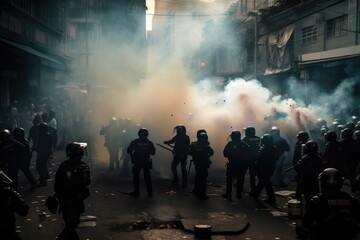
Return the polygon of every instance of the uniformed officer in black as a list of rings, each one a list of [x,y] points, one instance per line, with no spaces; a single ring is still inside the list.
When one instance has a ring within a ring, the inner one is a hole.
[[[227,143],[223,151],[223,155],[228,159],[227,165],[226,180],[226,192],[221,196],[230,200],[232,196],[232,187],[234,178],[238,179],[236,187],[237,189],[236,198],[242,198],[242,194],[243,190],[245,175],[249,165],[250,157],[250,148],[248,144],[241,140],[241,135],[240,131],[233,131],[230,135],[231,141]]]
[[[16,234],[16,221],[15,212],[22,216],[26,216],[28,213],[29,207],[24,200],[20,194],[11,187],[12,180],[2,171],[0,171],[0,239],[9,240],[18,240],[22,239]]]
[[[197,141],[191,143],[190,148],[189,155],[191,155],[193,159],[194,164],[196,173],[195,174],[195,186],[194,191],[200,199],[207,199],[206,190],[208,171],[208,167],[209,169],[211,163],[210,158],[214,153],[214,152],[210,145],[208,141],[208,136],[206,132],[200,132],[197,136]]]
[[[140,173],[142,168],[143,172],[148,194],[148,197],[153,197],[153,192],[150,171],[152,167],[152,160],[150,159],[150,155],[154,155],[156,150],[153,143],[148,139],[149,131],[145,128],[141,128],[138,132],[139,137],[131,142],[127,149],[127,153],[131,156],[133,167],[132,172],[133,170],[133,178],[134,190],[129,194],[135,197],[139,197],[139,191],[140,185],[139,187]]]
[[[256,169],[255,167],[256,155],[259,149],[260,145],[260,137],[256,136],[256,131],[254,127],[250,126],[249,126],[245,128],[245,136],[242,140],[249,145],[250,149],[250,158],[248,170],[249,171],[250,183],[251,192],[255,192],[254,191],[256,184]]]
[[[360,201],[357,199],[342,191],[343,179],[342,173],[338,170],[334,168],[327,168],[319,175],[320,193],[312,198],[309,204],[305,214],[302,220],[303,226],[296,227],[296,231],[300,238],[305,239],[328,240],[339,240],[337,239],[347,240],[356,239],[356,236],[359,231],[358,225],[360,222]]]
[[[90,170],[87,164],[81,160],[84,154],[84,146],[76,142],[74,142],[67,145],[66,150],[67,160],[60,164],[55,176],[54,189],[56,194],[55,195],[59,201],[60,210],[63,214],[63,219],[65,223],[65,227],[58,237],[57,240],[79,240],[78,236],[76,232],[76,228],[79,223],[80,215],[85,209],[84,201],[89,195],[89,191],[88,186],[91,182],[90,177]]]

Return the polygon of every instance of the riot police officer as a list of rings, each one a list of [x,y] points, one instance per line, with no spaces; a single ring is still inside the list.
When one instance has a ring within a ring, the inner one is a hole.
[[[182,183],[182,187],[187,187],[187,171],[186,169],[188,153],[189,152],[190,140],[189,136],[186,134],[186,130],[185,126],[181,125],[179,125],[174,128],[174,131],[176,131],[176,135],[171,139],[163,142],[165,143],[163,144],[174,144],[173,153],[173,160],[171,166],[171,170],[173,175],[173,179],[172,183],[174,184],[178,184],[178,178],[177,167],[181,162]]]
[[[307,132],[305,131],[300,131],[297,135],[297,141],[295,144],[293,158],[293,165],[294,167],[301,158],[303,154],[302,148],[303,150],[303,145],[309,140],[309,136]]]
[[[298,175],[297,187],[296,198],[301,199],[301,195],[304,194],[305,200],[307,204],[310,199],[314,196],[319,192],[317,179],[319,174],[323,169],[323,160],[318,153],[318,146],[316,142],[312,140],[306,142],[304,149],[304,154],[294,167]]]
[[[31,153],[30,149],[29,142],[25,137],[25,132],[23,128],[17,128],[15,129],[14,130],[14,138],[22,144],[24,145],[23,153],[21,153],[22,157],[22,159],[20,169],[28,180],[31,185],[31,186],[30,190],[34,190],[37,186],[36,181],[32,173],[29,168],[30,167],[31,157]]]
[[[120,169],[119,151],[120,149],[120,131],[118,125],[117,119],[114,117],[112,118],[111,118],[108,125],[106,126],[102,126],[100,130],[100,135],[104,135],[105,137],[105,141],[104,145],[107,149],[109,154],[109,171],[111,171],[115,169],[118,170]]]
[[[139,197],[140,184],[139,186],[140,176],[140,171],[143,170],[144,178],[146,185],[148,197],[153,197],[153,192],[150,171],[152,167],[152,160],[150,159],[150,155],[154,155],[156,150],[153,143],[148,139],[149,131],[145,128],[141,128],[138,132],[138,138],[132,141],[131,142],[127,149],[127,153],[130,154],[132,160],[133,166],[132,173],[133,171],[133,178],[134,190],[129,194],[135,197]]]
[[[266,200],[267,202],[272,203],[276,202],[276,200],[272,184],[270,179],[274,172],[276,167],[276,162],[278,161],[279,155],[278,151],[275,147],[272,135],[266,133],[261,139],[260,146],[255,164],[257,177],[258,177],[258,183],[255,188],[254,192],[251,194],[255,200],[257,200],[264,186],[268,196]]]
[[[351,188],[351,192],[356,192],[357,189],[356,184],[356,169],[359,163],[359,159],[358,159],[356,142],[354,138],[353,137],[353,132],[350,128],[346,128],[342,131],[341,135],[341,139],[339,141],[339,151],[342,161],[341,160],[342,169],[344,170],[343,175],[350,180]]]
[[[280,129],[275,126],[271,129],[270,133],[273,137],[274,144],[279,154],[279,158],[276,164],[276,167],[273,178],[274,180],[274,185],[279,187],[283,187],[287,186],[285,182],[284,181],[283,171],[284,163],[286,159],[286,152],[290,152],[290,147],[288,143],[280,134]]]
[[[17,191],[18,187],[18,173],[21,167],[24,158],[25,146],[11,137],[11,132],[7,129],[5,129],[0,132],[0,169],[12,180],[11,187]]]
[[[24,200],[20,194],[11,187],[12,182],[10,178],[2,171],[0,171],[0,213],[1,211],[0,218],[0,233],[1,239],[12,240],[18,240],[22,239],[16,234],[16,223],[15,212],[22,216],[26,216],[28,213],[29,207]]]
[[[237,180],[237,192],[236,197],[240,199],[242,196],[243,189],[245,176],[247,169],[249,165],[250,157],[250,148],[248,144],[241,140],[241,135],[240,131],[233,131],[230,135],[231,141],[227,143],[223,151],[223,155],[228,159],[227,165],[226,180],[226,193],[221,196],[230,200],[232,196],[232,187],[235,176]]]
[[[302,238],[334,240],[340,239],[347,240],[356,239],[356,236],[359,230],[357,225],[360,223],[360,204],[359,200],[342,191],[343,177],[340,171],[334,168],[327,168],[320,174],[318,178],[320,186],[320,193],[313,197],[309,203],[302,221],[304,225],[296,227],[297,234]]]
[[[200,199],[208,199],[206,192],[207,179],[208,173],[208,169],[211,163],[210,158],[214,153],[214,152],[210,145],[208,141],[208,134],[202,131],[198,132],[197,141],[191,143],[190,148],[189,155],[191,155],[193,159],[193,162],[195,166],[195,187],[194,191]]]
[[[242,140],[249,145],[250,149],[250,156],[248,171],[249,169],[250,182],[251,192],[253,192],[255,188],[256,184],[256,169],[255,167],[256,155],[259,149],[260,145],[260,137],[256,136],[256,131],[254,127],[249,126],[245,128],[245,136]]]
[[[340,157],[339,148],[339,143],[337,140],[337,136],[335,132],[333,131],[329,131],[324,134],[325,139],[325,146],[324,150],[322,154],[324,164],[324,168],[335,168],[340,170],[341,172],[339,157]]]
[[[67,145],[66,152],[68,159],[61,163],[55,175],[55,180],[54,184],[55,196],[58,197],[60,210],[63,214],[63,219],[65,223],[65,227],[58,237],[57,240],[66,240],[79,239],[76,232],[76,228],[79,223],[80,214],[84,212],[85,209],[84,200],[90,195],[88,186],[91,182],[90,177],[90,170],[87,164],[81,160],[84,154],[84,148],[80,143],[74,142]]]

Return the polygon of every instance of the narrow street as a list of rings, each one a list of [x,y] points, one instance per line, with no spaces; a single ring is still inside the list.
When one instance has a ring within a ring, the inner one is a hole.
[[[244,194],[242,199],[225,200],[220,196],[224,193],[225,173],[223,177],[211,177],[211,172],[208,181],[208,200],[200,200],[191,194],[193,177],[192,172],[189,176],[190,183],[187,189],[170,185],[170,179],[163,179],[157,178],[153,179],[154,197],[148,198],[146,194],[145,183],[141,182],[140,198],[135,198],[125,193],[132,190],[132,179],[128,177],[120,177],[116,174],[107,172],[105,167],[99,165],[95,162],[90,164],[92,172],[92,182],[90,186],[91,195],[86,201],[86,210],[82,217],[82,221],[78,229],[79,237],[84,240],[91,239],[144,239],[148,240],[167,239],[195,239],[192,227],[196,224],[212,224],[212,239],[296,239],[294,228],[299,219],[292,219],[287,217],[287,198],[277,194],[277,202],[274,207],[262,201],[256,202],[248,194]],[[57,152],[50,167],[51,177],[46,187],[40,188],[28,193],[26,180],[20,172],[20,192],[31,207],[27,217],[17,217],[18,231],[23,240],[55,239],[63,227],[61,215],[50,213],[44,205],[46,197],[53,194],[53,178],[58,165],[65,156],[65,152]],[[291,182],[287,188],[276,190],[293,190],[295,184]],[[246,180],[245,189],[250,185]],[[193,224],[184,227],[183,223]]]

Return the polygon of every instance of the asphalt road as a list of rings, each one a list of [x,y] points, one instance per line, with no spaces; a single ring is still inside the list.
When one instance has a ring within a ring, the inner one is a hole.
[[[288,218],[287,197],[277,195],[277,204],[269,205],[262,201],[256,202],[249,195],[245,193],[242,199],[225,200],[221,196],[225,189],[225,170],[223,177],[212,177],[210,172],[208,183],[208,200],[197,199],[191,192],[193,185],[193,175],[189,174],[189,186],[185,190],[179,186],[172,186],[169,179],[153,178],[154,197],[148,199],[143,180],[141,180],[140,198],[135,198],[125,193],[132,190],[132,178],[120,176],[115,173],[106,171],[105,167],[95,161],[89,164],[92,171],[92,182],[90,186],[91,196],[85,201],[86,209],[80,225],[77,231],[81,239],[86,240],[129,239],[133,240],[142,239],[150,240],[171,239],[196,239],[191,227],[184,230],[183,221],[192,221],[196,224],[206,223],[211,221],[213,230],[220,230],[212,234],[212,239],[254,239],[258,240],[281,239],[297,239],[294,229],[295,225],[299,223],[299,219]],[[39,188],[31,192],[27,191],[29,186],[24,176],[20,173],[20,192],[30,206],[29,214],[25,217],[17,216],[17,231],[23,240],[40,240],[55,239],[63,227],[61,215],[50,213],[44,205],[46,197],[53,194],[53,177],[58,165],[64,158],[65,152],[57,152],[50,166],[51,178],[46,187]],[[289,186],[283,189],[275,189],[294,191],[294,183],[288,180]],[[247,192],[249,185],[246,178],[245,188]],[[288,172],[288,178],[293,177]],[[32,169],[35,176],[36,171]]]

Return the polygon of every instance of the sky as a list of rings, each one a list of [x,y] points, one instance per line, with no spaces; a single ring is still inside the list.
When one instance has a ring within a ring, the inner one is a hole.
[[[148,9],[146,13],[147,14],[146,19],[146,27],[147,31],[151,31],[152,29],[152,20],[154,12],[154,10],[155,0],[146,0],[146,4]]]

